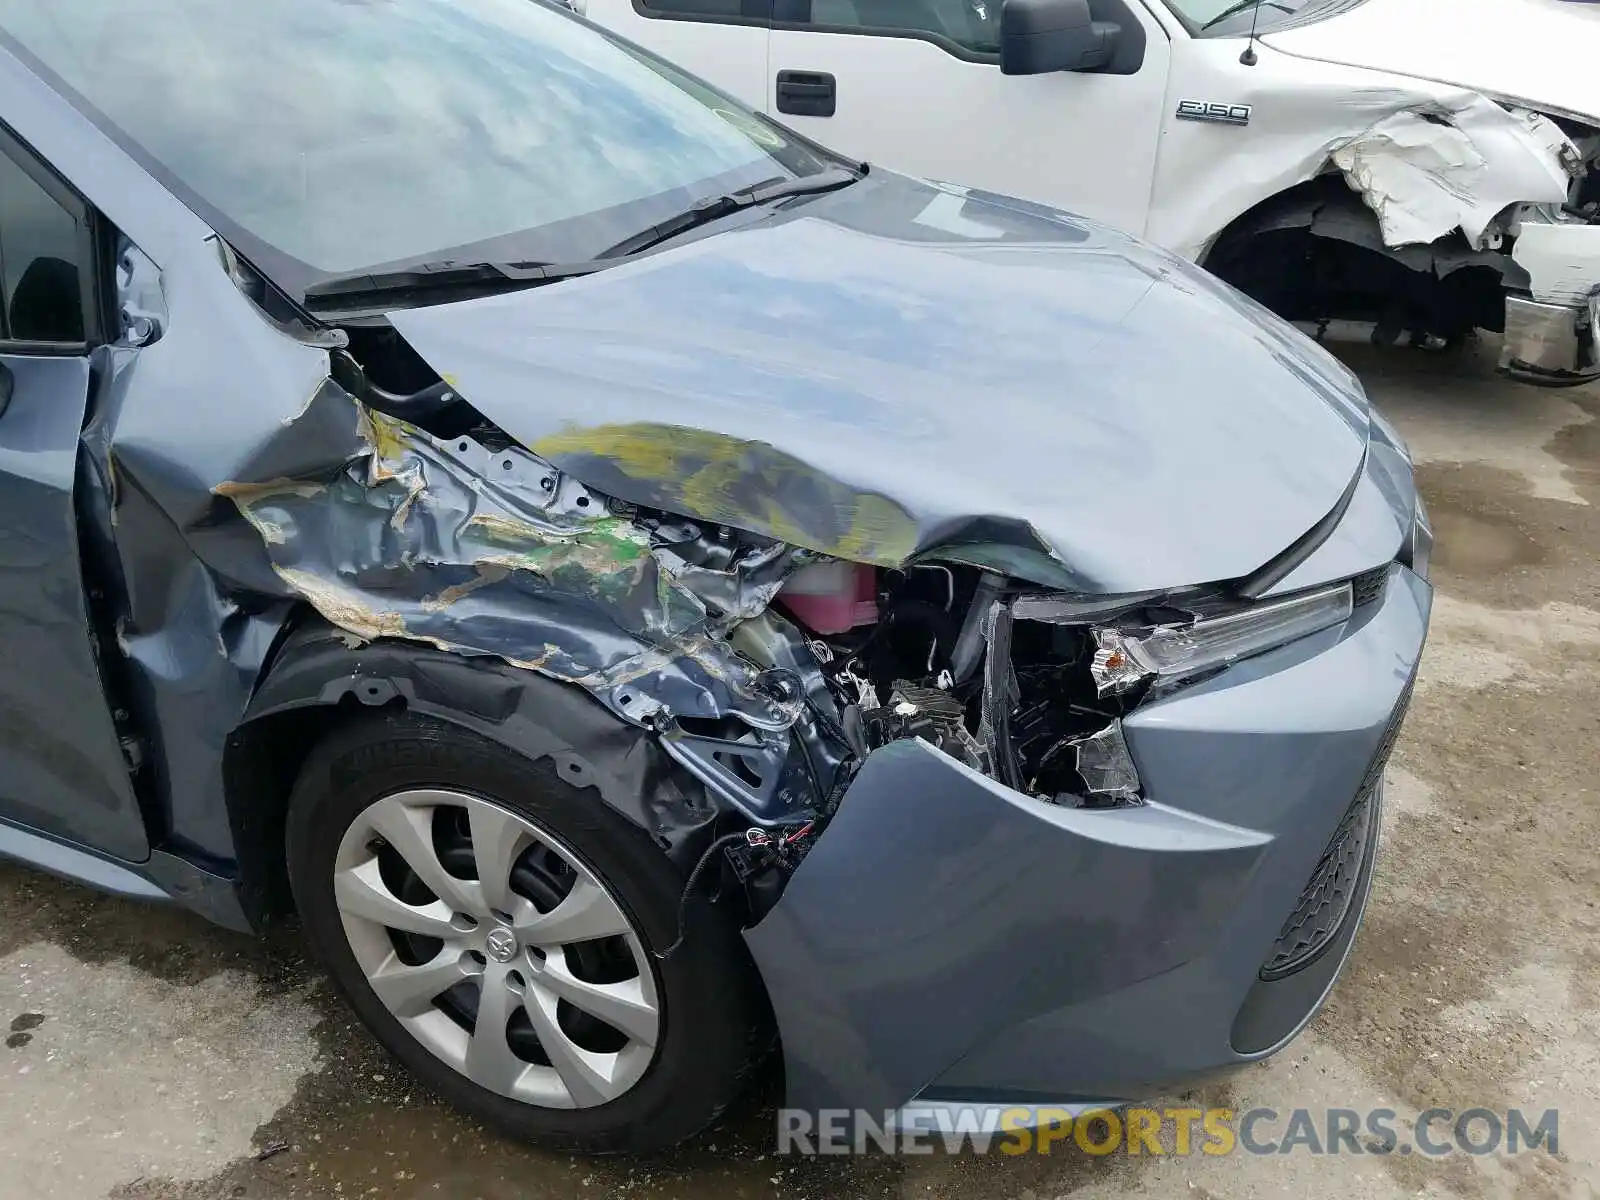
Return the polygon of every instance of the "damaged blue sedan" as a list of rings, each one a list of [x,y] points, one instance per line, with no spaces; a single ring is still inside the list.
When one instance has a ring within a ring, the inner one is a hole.
[[[1344,367],[1204,272],[1104,227],[1018,200],[895,175],[834,155],[554,5],[528,0],[0,1],[0,854],[113,892],[178,903],[243,932],[293,913],[341,992],[376,1036],[432,1090],[516,1136],[582,1151],[639,1151],[672,1144],[712,1124],[775,1047],[791,1106],[885,1111],[967,1104],[1117,1105],[1273,1053],[1311,1019],[1349,954],[1373,875],[1385,768],[1428,628],[1430,531],[1404,446]]]

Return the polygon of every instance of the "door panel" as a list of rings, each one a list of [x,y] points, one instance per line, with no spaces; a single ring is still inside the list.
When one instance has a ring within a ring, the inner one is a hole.
[[[835,78],[832,117],[780,114],[777,119],[835,150],[908,174],[1005,193],[1071,210],[1141,235],[1146,220],[1164,104],[1170,48],[1166,32],[1136,0],[1129,2],[1130,17],[1143,25],[1145,48],[1142,64],[1132,74],[1056,73],[1031,76],[1002,76],[997,62],[905,32],[925,5],[929,23],[957,30],[948,12],[956,4],[994,23],[1000,0],[812,0],[811,20],[841,28],[870,21],[881,27],[889,19],[870,10],[889,9],[900,34],[831,32],[778,22],[771,33],[767,111],[777,113],[777,73],[790,71],[825,73]],[[779,17],[794,0],[779,0]]]
[[[135,862],[149,857],[146,834],[102,688],[92,642],[79,562],[74,497],[78,442],[89,394],[90,368],[82,357],[0,356],[0,367],[9,375],[11,398],[0,414],[0,817]]]
[[[767,15],[771,9],[771,0],[658,0],[640,10],[632,0],[588,0],[581,11],[601,25],[645,47],[759,111],[766,110],[769,92]]]

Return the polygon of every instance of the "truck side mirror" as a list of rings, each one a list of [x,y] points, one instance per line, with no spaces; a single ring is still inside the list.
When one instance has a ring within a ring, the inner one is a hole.
[[[1003,0],[1001,12],[1000,64],[1003,75],[1030,75],[1059,71],[1088,72],[1107,66],[1111,61],[1121,29],[1118,23],[1094,20],[1088,0]]]

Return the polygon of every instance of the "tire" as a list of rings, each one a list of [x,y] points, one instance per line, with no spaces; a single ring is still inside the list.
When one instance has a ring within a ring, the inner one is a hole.
[[[758,978],[732,918],[701,899],[690,905],[683,944],[663,961],[655,956],[676,939],[684,877],[645,833],[605,803],[596,790],[564,783],[549,759],[533,762],[468,731],[396,709],[336,728],[307,758],[289,802],[286,849],[291,887],[310,946],[361,1019],[393,1055],[436,1094],[513,1137],[541,1146],[582,1153],[648,1153],[684,1140],[712,1124],[737,1095],[755,1066],[770,1028]],[[480,838],[485,847],[519,846],[505,888],[461,876],[501,876],[470,835],[478,830],[506,832]],[[480,900],[489,917],[470,930],[458,915],[441,938],[441,919]],[[615,1026],[573,1008],[569,995],[594,1008],[602,990]],[[479,1019],[485,998],[510,1024]],[[423,995],[442,981],[456,980],[431,1000]],[[395,919],[419,929],[390,933]],[[618,913],[630,932],[613,933]]]

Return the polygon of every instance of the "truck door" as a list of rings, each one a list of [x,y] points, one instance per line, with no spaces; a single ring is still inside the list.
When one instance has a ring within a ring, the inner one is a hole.
[[[1142,234],[1147,214],[1165,102],[1169,61],[1169,35],[1139,0],[1090,0],[1094,18],[1119,24],[1117,55],[1108,69],[1007,77],[999,71],[998,36],[1002,0],[774,0],[766,110],[787,125],[837,151],[913,175],[1009,194],[1100,219],[1135,235]]]

